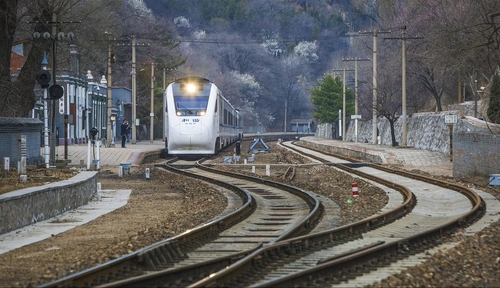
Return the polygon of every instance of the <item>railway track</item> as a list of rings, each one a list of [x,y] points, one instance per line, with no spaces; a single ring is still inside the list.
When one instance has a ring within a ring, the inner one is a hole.
[[[135,286],[139,287],[160,285],[174,287],[185,286],[227,266],[267,244],[273,243],[307,233],[315,226],[322,214],[321,203],[313,194],[294,187],[271,181],[266,181],[259,178],[240,175],[236,178],[231,174],[197,166],[192,162],[184,161],[158,168],[167,169],[220,186],[239,195],[239,199],[229,199],[232,203],[241,202],[236,210],[218,219],[175,237],[160,242],[125,256],[92,268],[46,284],[40,287],[125,286]]]
[[[335,229],[308,234],[319,220],[321,208],[317,199],[312,194],[290,186],[253,177],[230,173],[191,163],[177,163],[176,168],[171,165],[168,169],[223,186],[241,196],[241,206],[235,212],[222,216],[228,218],[217,220],[197,228],[197,235],[191,235],[192,230],[113,261],[48,284],[41,287],[66,286],[96,286],[109,287],[125,286],[130,287],[159,286],[170,287],[239,286],[256,287],[279,286],[322,286],[339,284],[343,286],[364,286],[374,282],[370,272],[408,258],[440,243],[442,238],[474,221],[484,213],[485,205],[479,196],[467,188],[409,173],[389,169],[376,165],[357,162],[353,159],[343,159],[317,151],[286,145],[297,152],[360,177],[377,182],[400,192],[396,197],[400,203],[373,217]],[[118,263],[121,258],[128,258],[128,262]]]
[[[342,287],[349,286],[356,287],[370,285],[377,279],[377,269],[396,263],[400,266],[415,265],[411,256],[437,245],[448,234],[473,222],[485,213],[485,204],[476,193],[467,188],[414,174],[401,171],[397,171],[370,164],[358,163],[353,159],[340,158],[304,148],[294,147],[295,151],[334,166],[350,173],[365,173],[369,179],[379,178],[379,182],[389,186],[391,182],[401,190],[409,189],[417,202],[415,206],[405,217],[389,223],[379,215],[363,221],[332,230],[290,239],[264,247],[227,268],[196,283],[190,287],[221,286],[272,287],[302,287],[306,286],[321,287],[338,285]],[[343,243],[338,241],[345,232],[359,233],[359,238]],[[363,222],[374,229],[363,229]]]

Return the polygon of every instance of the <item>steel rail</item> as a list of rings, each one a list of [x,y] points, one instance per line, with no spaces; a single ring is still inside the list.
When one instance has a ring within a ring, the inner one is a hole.
[[[224,230],[247,217],[255,210],[255,200],[248,191],[230,184],[212,179],[204,179],[231,190],[240,196],[244,204],[236,210],[221,217],[201,225],[195,228],[170,238],[166,239],[154,244],[118,258],[50,282],[37,286],[40,287],[82,287],[99,285],[110,275],[122,273],[122,271],[128,271],[139,265],[145,265],[151,269],[166,262],[174,262],[183,258],[182,247],[187,247],[193,245],[197,246],[198,241],[205,242]],[[184,171],[171,167],[168,168],[181,174],[185,174]],[[157,167],[162,167],[165,165],[154,165]]]
[[[411,247],[415,251],[424,246],[432,239],[454,231],[458,228],[468,224],[484,214],[485,208],[485,203],[475,192],[465,187],[419,175],[398,170],[397,174],[432,183],[446,188],[450,187],[463,194],[471,201],[473,208],[460,218],[447,222],[432,229],[413,235],[402,240],[389,242],[384,244],[380,243],[363,248],[347,255],[340,255],[332,259],[318,262],[316,267],[305,269],[300,272],[265,282],[260,282],[259,287],[300,287],[311,283],[312,279],[330,277],[337,270],[341,271],[338,277],[342,277],[342,274],[348,274],[348,269],[355,270],[361,265],[367,265],[367,259],[382,255],[394,255],[399,256],[407,253]],[[191,287],[224,286],[234,284],[234,280],[241,275],[248,275],[252,269],[264,266],[263,264],[273,258],[278,258],[282,255],[289,255],[299,251],[334,241],[339,239],[346,231],[353,232],[362,227],[362,223],[376,223],[379,217],[375,216],[368,219],[350,225],[311,235],[302,236],[266,246],[262,249],[258,250],[225,269],[218,272],[190,286]],[[384,185],[393,187],[404,195],[404,191],[409,192],[408,188],[383,180]],[[356,174],[360,172],[341,164],[327,163],[347,171]],[[376,177],[365,173],[365,177],[377,182]],[[412,197],[411,204],[416,205],[416,199]],[[373,168],[380,168],[380,165],[369,165]],[[392,169],[384,168],[385,172],[392,172]],[[308,154],[307,156],[318,159],[315,155]],[[316,151],[321,153],[331,155],[322,151]],[[410,199],[405,195],[406,202]],[[380,221],[379,225],[384,224]]]

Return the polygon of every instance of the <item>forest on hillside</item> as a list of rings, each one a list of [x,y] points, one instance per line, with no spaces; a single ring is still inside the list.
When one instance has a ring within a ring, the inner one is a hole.
[[[43,31],[54,15],[61,21],[57,29],[74,31],[82,56],[83,70],[91,70],[94,75],[106,75],[107,43],[111,43],[116,61],[113,65],[114,85],[130,87],[131,55],[130,40],[133,35],[137,40],[139,115],[147,118],[149,114],[150,65],[155,62],[156,110],[161,111],[162,74],[165,70],[165,82],[187,75],[203,76],[216,83],[230,101],[245,114],[245,125],[265,126],[270,131],[283,131],[285,119],[310,118],[314,107],[311,103],[311,90],[320,85],[327,75],[342,78],[342,69],[356,70],[358,77],[358,102],[363,119],[370,119],[373,107],[373,88],[376,83],[377,98],[376,108],[378,115],[401,116],[402,74],[402,46],[405,42],[406,86],[408,114],[421,111],[442,111],[447,104],[473,100],[479,87],[487,87],[498,65],[500,38],[500,2],[493,0],[350,0],[112,0],[106,1],[88,0],[6,0],[1,4],[3,20],[16,19],[15,27],[0,25],[0,30],[10,42],[28,37],[35,31]],[[29,107],[32,95],[26,82],[8,83],[26,98],[19,97],[20,108]],[[26,79],[33,79],[42,56],[33,56],[26,68]],[[7,83],[6,62],[0,62],[0,83]],[[346,74],[346,85],[353,91],[355,73],[349,70]],[[33,43],[32,53],[50,49],[47,43]],[[0,115],[9,115],[9,108],[1,107]],[[59,51],[63,56],[67,45],[60,43]],[[1,55],[7,52],[5,44],[0,50]],[[65,57],[61,56],[58,60],[65,66]],[[353,61],[342,61],[360,59],[355,69]],[[373,68],[375,54],[377,65]]]
[[[342,69],[354,70],[354,61],[345,61],[358,58],[357,64],[360,113],[368,120],[372,114],[374,45],[376,45],[377,69],[376,73],[377,101],[375,108],[379,116],[396,118],[402,113],[402,46],[404,38],[405,49],[407,114],[422,111],[442,111],[449,104],[476,99],[479,87],[487,87],[498,64],[499,49],[500,2],[491,0],[455,1],[426,0],[406,1],[391,0],[369,1],[365,0],[351,1],[306,0],[298,1],[179,0],[175,1],[145,1],[156,16],[174,22],[175,34],[186,62],[180,69],[184,73],[201,74],[220,84],[226,95],[246,112],[246,125],[264,125],[270,129],[283,130],[284,119],[311,117],[310,90],[320,85],[326,75],[342,78]],[[355,74],[350,71],[346,73],[346,85],[353,91]]]

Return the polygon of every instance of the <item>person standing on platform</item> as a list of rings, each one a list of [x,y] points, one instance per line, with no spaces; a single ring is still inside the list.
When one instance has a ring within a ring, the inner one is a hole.
[[[125,145],[125,143],[127,139],[127,134],[128,134],[131,127],[127,119],[124,119],[121,126],[121,130],[122,142],[121,146],[122,148],[126,148]]]

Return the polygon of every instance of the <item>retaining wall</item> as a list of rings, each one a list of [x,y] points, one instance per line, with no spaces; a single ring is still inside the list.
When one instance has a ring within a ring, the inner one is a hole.
[[[473,117],[460,115],[459,111],[444,111],[442,112],[435,112],[415,113],[407,118],[407,145],[419,149],[445,153],[449,153],[450,141],[449,128],[445,121],[445,116],[452,114],[458,116],[458,122],[453,125],[453,133],[467,132],[488,134],[489,133],[500,133],[500,125],[496,124],[488,124]],[[358,121],[358,142],[373,143],[372,137],[373,133],[372,119],[365,121]],[[386,118],[380,117],[377,120],[377,125],[378,131],[382,145],[392,145],[389,121]],[[331,127],[331,123],[326,123],[318,125],[315,136],[323,138],[332,139]],[[346,133],[346,141],[355,141],[355,136],[354,121],[349,121]],[[400,117],[394,124],[396,141],[401,144],[402,128],[402,120]]]
[[[500,135],[473,133],[465,133],[464,132],[454,134],[453,141],[453,176],[455,177],[464,178],[468,176],[487,176],[491,174],[500,174]]]
[[[6,233],[34,223],[48,219],[88,203],[92,197],[97,191],[97,172],[93,171],[84,171],[71,178],[66,180],[41,186],[27,188],[7,193],[0,195],[0,234]]]
[[[367,162],[378,163],[384,163],[383,159],[378,155],[367,153],[362,149],[354,146],[347,148],[340,147],[311,142],[308,142],[300,140],[299,144],[306,146],[333,153],[353,158],[362,159]]]

